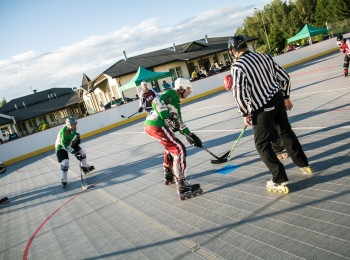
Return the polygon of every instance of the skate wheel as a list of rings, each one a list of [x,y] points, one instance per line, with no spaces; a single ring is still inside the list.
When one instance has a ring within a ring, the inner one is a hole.
[[[197,192],[198,196],[199,195],[203,194],[203,189],[201,187]]]
[[[289,158],[288,157],[288,153],[285,153],[282,155],[283,159]]]
[[[285,185],[283,192],[287,194],[288,192],[289,194],[289,188],[286,186]]]
[[[87,185],[83,185],[82,188],[84,191],[87,190],[88,186]]]
[[[186,200],[187,196],[184,194],[180,194],[180,200]]]
[[[277,157],[280,161],[283,157],[281,154],[278,154]]]
[[[169,182],[167,181],[165,181],[165,185],[169,185]]]

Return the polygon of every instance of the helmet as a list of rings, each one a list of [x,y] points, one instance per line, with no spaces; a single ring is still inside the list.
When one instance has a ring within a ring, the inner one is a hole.
[[[73,126],[77,125],[77,120],[73,117],[68,117],[66,120],[66,126]]]
[[[148,86],[146,85],[148,84],[144,81],[141,82],[141,87],[144,85]]]
[[[175,90],[177,90],[181,89],[186,90],[188,87],[189,89],[189,94],[193,93],[192,92],[192,86],[191,82],[187,79],[183,78],[178,78],[175,82]]]
[[[224,79],[224,85],[226,89],[227,91],[228,89],[228,91],[232,89],[232,76],[230,75],[226,75]]]
[[[230,53],[232,51],[230,50],[238,51],[247,47],[247,43],[244,37],[245,36],[239,35],[235,35],[237,36],[230,37],[230,39],[228,41],[228,49]]]
[[[343,40],[343,36],[342,35],[338,35],[337,37],[337,41],[339,41]]]

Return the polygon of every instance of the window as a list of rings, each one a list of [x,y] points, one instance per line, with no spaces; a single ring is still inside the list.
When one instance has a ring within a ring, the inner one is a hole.
[[[44,124],[48,124],[47,120],[45,116],[41,116],[43,117],[39,117],[39,119],[40,125]]]
[[[75,106],[70,107],[71,114],[74,115],[75,114],[79,114],[79,110],[77,106],[78,105],[73,105]]]
[[[114,85],[110,88],[112,88],[113,95],[114,97],[118,97],[119,96],[118,93],[117,89],[115,85]]]
[[[28,124],[30,128],[36,128],[37,126],[35,119],[30,119],[29,121],[28,119]]]
[[[8,127],[3,127],[5,128],[1,128],[2,135],[5,137],[9,135],[9,131]]]
[[[55,114],[57,113],[51,113],[49,116],[51,121],[54,122],[52,121],[57,121],[58,119],[57,115]]]
[[[68,116],[67,112],[64,108],[64,110],[61,110],[60,112],[60,116],[63,120],[63,118],[67,118]]]
[[[176,68],[172,68],[168,70],[173,73],[173,79],[182,78],[183,76],[182,70],[181,67],[174,67]]]
[[[105,98],[102,92],[100,92],[99,94],[100,102],[101,100],[103,104],[106,104]]]

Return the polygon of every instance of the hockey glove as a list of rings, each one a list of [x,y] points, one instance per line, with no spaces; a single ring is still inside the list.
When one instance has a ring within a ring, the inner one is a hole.
[[[174,121],[168,118],[166,118],[165,120],[164,118],[164,123],[168,129],[169,128],[172,132],[177,132],[179,129],[179,125]]]
[[[76,137],[72,143],[71,147],[75,149],[76,151],[77,149],[77,148],[80,144],[80,140],[81,142],[80,138],[80,134],[78,133],[76,133]]]
[[[186,137],[187,141],[192,145],[196,147],[202,147],[202,142],[199,137],[194,134],[195,133],[191,133],[187,136]]]
[[[75,152],[77,153],[74,153],[74,155],[77,159],[77,160],[81,161],[83,158],[83,157],[79,152]]]
[[[140,107],[138,111],[140,114],[143,110],[143,107]]]

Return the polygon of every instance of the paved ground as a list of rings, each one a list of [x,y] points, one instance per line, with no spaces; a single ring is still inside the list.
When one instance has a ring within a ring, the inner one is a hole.
[[[0,197],[9,196],[10,202],[0,206],[0,259],[121,259],[350,259],[350,156],[350,125],[349,121],[350,79],[342,76],[343,55],[337,52],[287,69],[292,76],[293,90],[291,96],[295,107],[289,114],[291,124],[309,158],[313,173],[312,177],[303,175],[289,158],[284,161],[290,181],[290,194],[271,193],[265,189],[266,182],[271,176],[255,151],[251,127],[246,131],[229,162],[219,165],[211,165],[212,157],[202,149],[192,147],[181,137],[188,149],[188,175],[191,182],[200,183],[204,191],[201,196],[180,202],[174,185],[164,186],[162,167],[163,147],[143,132],[143,119],[85,140],[82,145],[87,150],[89,160],[98,170],[87,177],[87,181],[96,185],[84,192],[81,188],[80,175],[77,161],[72,157],[69,178],[70,183],[66,190],[60,189],[60,168],[52,151],[9,166],[7,172],[0,177]],[[183,117],[190,129],[196,132],[203,140],[206,147],[215,154],[220,155],[231,149],[243,126],[243,121],[229,93],[221,92],[183,106]],[[214,173],[227,165],[240,166],[226,174]]]

